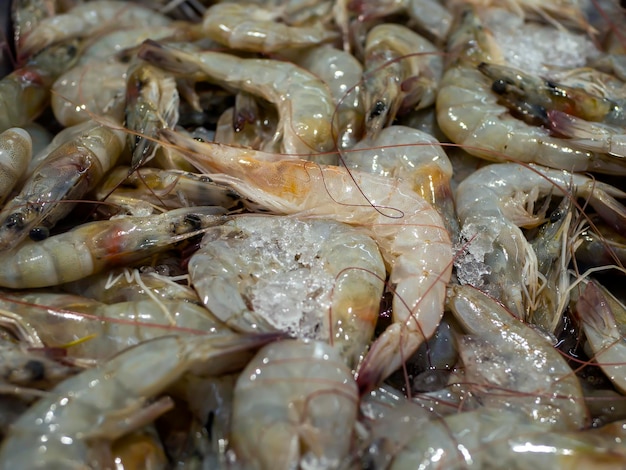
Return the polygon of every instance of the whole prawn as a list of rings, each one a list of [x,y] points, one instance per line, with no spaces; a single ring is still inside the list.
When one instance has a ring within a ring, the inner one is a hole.
[[[446,285],[450,279],[452,266],[452,248],[449,235],[440,216],[434,208],[413,190],[412,184],[399,179],[382,177],[334,166],[325,166],[301,160],[275,161],[261,161],[270,158],[259,152],[234,148],[212,143],[201,143],[173,131],[163,130],[162,136],[187,156],[190,162],[219,182],[226,184],[258,204],[277,213],[324,217],[364,228],[377,242],[390,273],[390,284],[394,286],[393,323],[376,341],[368,353],[358,373],[359,386],[363,389],[369,389],[397,369],[420,344],[434,332],[442,316]]]
[[[222,223],[224,219],[218,215],[223,209],[211,207],[205,208],[196,207],[173,210],[160,215],[145,217],[127,217],[103,221],[97,221],[81,225],[68,232],[52,236],[40,242],[27,241],[14,249],[0,253],[0,262],[4,268],[0,274],[0,286],[15,288],[30,288],[56,285],[80,279],[109,267],[123,265],[145,258],[170,246],[175,243],[200,233],[202,229],[212,225]]]
[[[229,88],[237,88],[266,99],[277,107],[279,114],[278,134],[269,145],[279,144],[281,153],[296,154],[302,158],[309,156],[317,161],[334,164],[336,156],[330,152],[335,148],[333,125],[331,124],[335,105],[328,86],[320,79],[306,70],[287,62],[268,59],[242,59],[232,55],[211,51],[192,53],[159,44],[153,41],[146,41],[138,53],[139,57],[166,70],[198,79],[208,79]]]

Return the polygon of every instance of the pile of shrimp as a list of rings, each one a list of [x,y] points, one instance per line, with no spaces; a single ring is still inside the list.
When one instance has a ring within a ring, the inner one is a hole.
[[[9,71],[0,83],[0,468],[234,469],[626,468],[626,297],[623,290],[626,258],[626,65],[625,10],[616,0],[359,0],[223,1],[14,0],[4,54]]]

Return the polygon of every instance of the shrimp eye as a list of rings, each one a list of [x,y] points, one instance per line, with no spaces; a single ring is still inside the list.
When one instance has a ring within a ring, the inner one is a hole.
[[[7,218],[4,225],[8,228],[14,228],[18,230],[23,228],[24,226],[25,218],[23,214],[19,213],[14,213],[7,217]]]
[[[501,95],[507,92],[507,88],[508,86],[507,82],[503,79],[498,79],[493,82],[491,88],[494,93]]]
[[[30,239],[34,241],[40,241],[44,240],[49,237],[50,233],[48,228],[46,227],[34,227],[34,228],[30,230],[29,235]]]
[[[201,219],[198,215],[194,214],[189,214],[185,216],[185,223],[189,225],[194,230],[198,230],[202,227],[202,223]]]
[[[556,210],[550,215],[549,219],[550,223],[555,223],[560,220],[563,214],[562,213],[560,210]]]
[[[374,105],[372,110],[370,113],[369,118],[371,119],[375,118],[379,116],[385,111],[386,107],[385,103],[381,101],[377,101]]]
[[[23,366],[31,375],[31,379],[34,381],[42,380],[45,376],[45,368],[42,362],[35,360],[30,360]]]

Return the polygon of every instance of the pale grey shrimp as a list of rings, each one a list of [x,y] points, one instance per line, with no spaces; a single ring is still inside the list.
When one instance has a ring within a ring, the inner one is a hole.
[[[293,337],[319,340],[333,344],[349,367],[355,369],[361,361],[374,332],[385,278],[385,267],[376,243],[368,236],[353,227],[329,220],[289,218],[278,216],[251,215],[234,217],[231,221],[207,231],[199,249],[189,260],[189,278],[205,306],[224,323],[236,331],[248,333],[282,331]]]
[[[623,321],[626,317],[626,307],[590,280],[582,287],[577,285],[576,307],[583,329],[594,358],[602,370],[614,385],[622,394],[626,392],[626,355],[626,344],[624,338],[624,326]]]
[[[70,68],[75,62],[79,54],[78,41],[72,41],[51,46],[30,59],[22,66],[0,80],[0,103],[3,111],[0,115],[0,132],[12,127],[28,124],[41,114],[50,101],[50,89],[57,77]]]
[[[109,444],[116,439],[152,421],[174,405],[168,396],[151,402],[184,374],[219,375],[237,370],[247,363],[252,351],[268,341],[268,337],[247,337],[228,334],[208,337],[167,336],[144,342],[123,352],[102,365],[85,371],[61,383],[14,422],[0,449],[0,468],[111,468],[115,463],[106,459]]]
[[[338,33],[331,29],[327,29],[320,21],[313,21],[305,25],[293,26],[277,21],[280,17],[281,13],[279,9],[256,5],[249,3],[222,2],[211,6],[205,11],[202,24],[196,32],[233,49],[266,53],[276,52],[286,49],[303,48],[333,41],[338,38]]]
[[[457,277],[462,284],[469,284],[484,290],[502,302],[516,315],[525,319],[531,314],[540,284],[538,275],[536,254],[519,227],[531,228],[541,224],[542,214],[535,214],[534,205],[539,197],[553,195],[572,197],[566,190],[571,185],[577,197],[587,198],[592,206],[607,220],[614,216],[616,225],[621,225],[626,218],[626,210],[613,197],[624,198],[626,194],[609,185],[594,180],[588,177],[531,165],[527,167],[511,163],[490,164],[474,172],[458,186],[455,199],[457,212],[461,226],[461,240],[466,246],[464,252],[455,259]]]
[[[456,237],[459,231],[450,184],[453,172],[450,160],[436,138],[417,129],[398,125],[383,128],[376,138],[365,138],[349,150],[343,153],[342,158],[347,168],[393,178],[401,178],[413,184],[413,189],[436,208],[441,215],[451,236]]]
[[[9,195],[27,169],[32,157],[32,140],[30,134],[22,128],[10,128],[0,134],[0,204],[2,204]]]
[[[358,373],[362,389],[370,389],[400,366],[435,330],[442,316],[445,287],[451,277],[452,259],[452,248],[449,236],[441,218],[435,209],[412,189],[412,184],[402,180],[363,173],[332,165],[325,166],[302,160],[273,160],[261,152],[223,146],[213,143],[201,143],[173,131],[165,130],[162,136],[177,149],[187,155],[188,160],[203,171],[211,173],[215,181],[226,184],[263,207],[279,214],[298,214],[304,216],[323,217],[361,227],[376,241],[390,273],[390,284],[394,286],[393,322],[372,346]]]
[[[390,23],[376,26],[368,32],[365,49],[364,86],[367,134],[373,139],[382,128],[391,124],[397,115],[412,109],[426,108],[434,103],[437,90],[443,71],[443,60],[438,50],[432,43],[405,26]]]
[[[6,250],[15,247],[28,236],[38,239],[46,237],[49,229],[72,210],[76,202],[63,201],[79,199],[95,186],[98,181],[116,162],[124,147],[126,135],[123,131],[93,122],[91,126],[74,139],[52,151],[39,165],[24,184],[19,194],[4,206],[0,214],[0,249]]]
[[[585,424],[588,418],[581,387],[578,379],[564,358],[548,339],[514,316],[495,300],[473,287],[455,285],[450,287],[448,300],[450,308],[468,335],[460,338],[459,351],[464,367],[466,380],[474,386],[474,390],[485,407],[501,410],[506,409],[525,415],[529,420],[546,425],[555,430],[581,429]]]
[[[51,286],[80,279],[105,269],[138,261],[167,248],[177,242],[198,234],[206,227],[223,222],[223,218],[214,214],[223,212],[221,208],[207,207],[172,210],[163,214],[146,217],[127,217],[110,220],[93,222],[81,225],[68,232],[52,236],[40,242],[26,241],[13,250],[0,252],[0,261],[4,267],[0,275],[0,286],[15,288],[27,288]]]
[[[107,0],[97,0],[79,4],[65,13],[56,15],[45,19],[40,22],[37,28],[32,31],[24,38],[23,47],[23,54],[30,55],[40,51],[51,44],[68,39],[88,36],[99,32],[127,28],[135,28],[141,25],[151,25],[157,27],[168,25],[172,20],[163,15],[143,6],[131,2]]]
[[[259,469],[292,468],[340,468],[350,449],[358,408],[358,388],[348,367],[344,365],[336,350],[323,342],[291,340],[284,340],[269,344],[260,350],[240,375],[234,390],[231,442],[237,458],[247,468]]]
[[[109,173],[95,193],[97,199],[102,200],[106,197],[106,202],[119,205],[131,213],[137,208],[142,209],[147,203],[150,207],[150,213],[192,206],[220,206],[229,210],[237,208],[241,204],[242,198],[231,189],[226,188],[213,182],[209,176],[178,170],[166,170],[149,167],[141,168],[129,175],[130,167],[118,166]]]
[[[581,269],[614,265],[621,266],[626,266],[626,237],[604,222],[597,217],[591,217],[593,224],[581,229],[576,241],[575,248],[575,257],[577,266]]]
[[[143,61],[138,61],[128,70],[126,92],[125,123],[126,127],[130,132],[128,137],[132,153],[131,166],[129,170],[129,175],[154,157],[158,147],[155,140],[159,129],[166,128],[174,128],[179,118],[179,96],[175,78],[170,74],[154,66]]]
[[[361,83],[363,71],[363,66],[353,55],[329,45],[324,45],[300,52],[294,59],[297,64],[321,78],[328,85],[336,106],[333,119],[337,121],[338,133],[337,146],[344,149],[350,148],[362,137],[365,111],[362,96]]]
[[[279,145],[281,153],[296,154],[302,158],[309,156],[317,161],[334,163],[337,157],[331,152],[335,147],[333,126],[331,122],[335,107],[332,96],[326,84],[314,75],[299,67],[287,62],[268,59],[242,59],[232,55],[210,51],[192,53],[160,45],[152,41],[147,41],[140,50],[139,57],[169,71],[215,82],[225,87],[240,89],[265,99],[277,107],[280,119],[277,132],[269,146]]]

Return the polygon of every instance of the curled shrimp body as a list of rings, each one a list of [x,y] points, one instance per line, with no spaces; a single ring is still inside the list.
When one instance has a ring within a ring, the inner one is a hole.
[[[581,429],[585,424],[588,417],[579,380],[558,350],[544,337],[510,313],[499,303],[473,287],[455,285],[450,287],[449,304],[455,316],[469,335],[461,338],[459,342],[459,350],[464,366],[466,379],[477,386],[476,393],[485,407],[511,410],[524,414],[527,418],[555,430]]]
[[[336,157],[332,155],[314,155],[332,151],[335,147],[331,122],[335,107],[334,102],[327,85],[319,78],[303,69],[290,63],[268,59],[243,59],[227,54],[210,51],[191,53],[160,45],[155,42],[145,42],[139,53],[139,57],[169,71],[214,81],[226,87],[240,89],[265,99],[277,107],[279,115],[278,131],[270,145],[278,144],[282,153],[299,155],[303,157],[310,155],[318,161],[334,163]]]
[[[370,388],[398,368],[409,355],[416,350],[420,343],[434,332],[442,316],[446,285],[450,278],[452,265],[452,252],[450,238],[437,211],[412,189],[412,184],[402,180],[377,176],[333,166],[325,166],[301,160],[267,162],[255,158],[255,154],[266,158],[259,152],[194,141],[175,132],[165,130],[163,137],[188,156],[189,161],[205,172],[222,174],[211,174],[216,181],[226,184],[258,204],[277,213],[323,217],[361,227],[377,242],[390,274],[390,284],[394,286],[393,323],[373,345],[359,372],[359,381],[362,388]]]
[[[70,68],[75,62],[79,53],[77,40],[51,46],[32,58],[22,66],[0,80],[0,104],[3,111],[0,115],[0,132],[16,126],[21,126],[29,123],[40,115],[48,104],[50,99],[50,89],[57,77]]]
[[[461,145],[470,154],[490,160],[512,160],[537,163],[553,168],[564,169],[570,171],[595,171],[605,173],[626,174],[626,166],[623,161],[598,153],[591,152],[572,145],[568,140],[550,136],[550,131],[542,127],[532,126],[512,116],[506,107],[498,103],[498,95],[491,90],[492,82],[475,68],[464,66],[457,66],[448,70],[443,76],[437,98],[437,120],[443,132],[454,142]]]
[[[381,128],[392,123],[398,113],[402,113],[412,109],[421,109],[432,105],[435,101],[436,91],[443,72],[443,60],[435,46],[427,40],[405,26],[390,23],[376,26],[368,32],[365,50],[364,91],[365,92],[366,124],[369,134],[373,139]]]
[[[65,13],[53,16],[42,20],[37,27],[24,38],[23,47],[23,53],[27,56],[42,50],[49,45],[64,40],[77,37],[84,37],[94,33],[108,30],[137,27],[141,25],[151,25],[157,27],[167,25],[173,21],[163,15],[141,5],[124,1],[102,0],[96,0],[85,4],[79,4]]]
[[[32,139],[29,133],[21,128],[11,128],[0,134],[0,204],[2,204],[27,169],[32,156]]]
[[[271,9],[260,5],[223,2],[213,5],[205,11],[201,27],[197,32],[233,49],[257,52],[269,53],[292,48],[302,48],[332,41],[338,38],[337,32],[325,28],[321,22],[315,21],[311,22],[307,25],[293,26],[277,21],[281,13],[275,8]]]
[[[0,286],[16,288],[28,288],[50,286],[72,281],[82,278],[109,267],[123,265],[145,258],[195,234],[200,230],[213,224],[222,222],[222,218],[215,215],[215,208],[190,208],[171,211],[157,216],[143,217],[129,217],[83,224],[68,232],[52,236],[40,242],[26,241],[14,249],[0,253],[0,259],[4,267],[0,275]]]
[[[192,337],[168,336],[145,342],[127,350],[105,363],[65,380],[35,404],[13,424],[0,449],[0,468],[112,468],[115,464],[106,459],[108,444],[114,440],[150,422],[173,406],[170,399],[164,397],[152,403],[148,402],[187,372],[205,375],[219,375],[239,369],[250,359],[250,351],[267,342],[268,338],[246,337],[228,334],[209,338],[202,336]]]
[[[385,267],[376,244],[370,237],[351,226],[332,221],[251,215],[237,217],[221,226],[209,229],[204,236],[200,249],[194,253],[189,261],[190,280],[206,307],[223,322],[234,330],[242,332],[262,332],[283,331],[293,337],[315,339],[333,344],[351,368],[357,368],[374,332],[385,275]]]
[[[358,389],[349,369],[345,366],[332,347],[322,342],[306,342],[295,340],[285,340],[270,344],[261,349],[240,375],[234,390],[232,428],[232,444],[237,456],[248,468],[261,469],[321,468],[338,468],[349,452],[358,406]]]
[[[5,250],[15,247],[30,234],[32,237],[32,230],[41,228],[48,229],[54,226],[56,222],[69,213],[75,204],[62,201],[66,199],[79,199],[95,186],[104,173],[114,166],[124,147],[125,135],[123,131],[93,122],[92,125],[83,130],[78,136],[52,151],[35,169],[23,186],[19,194],[4,206],[0,214],[0,248]]]
[[[543,216],[534,214],[534,203],[539,197],[554,194],[555,190],[562,191],[564,197],[570,197],[565,190],[572,184],[577,196],[589,198],[591,204],[600,213],[623,219],[626,214],[623,207],[612,197],[623,198],[626,194],[611,186],[585,176],[533,166],[527,167],[511,163],[490,164],[476,171],[459,184],[456,193],[456,206],[461,228],[462,241],[467,244],[466,252],[456,259],[457,275],[461,284],[469,284],[484,290],[502,302],[516,315],[525,319],[531,314],[539,284],[536,254],[518,226],[530,228],[539,225]]]

